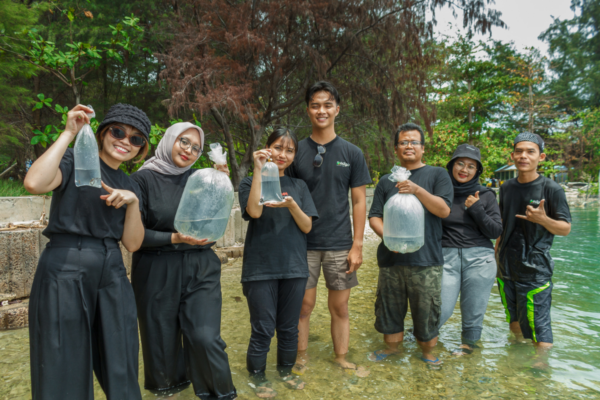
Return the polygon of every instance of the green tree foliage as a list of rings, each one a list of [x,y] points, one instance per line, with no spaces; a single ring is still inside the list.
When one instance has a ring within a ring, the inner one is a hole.
[[[0,132],[0,173],[16,162],[24,163],[25,159],[31,154],[28,137],[28,133],[31,129],[31,125],[24,115],[31,106],[32,101],[30,91],[27,86],[15,84],[18,80],[31,78],[35,69],[17,56],[26,50],[26,43],[16,39],[24,28],[33,26],[36,22],[39,14],[39,10],[29,8],[20,3],[9,1],[2,1],[0,5],[0,72]]]
[[[579,109],[586,107],[600,107],[600,0],[571,0],[571,8],[576,14],[573,19],[567,20],[556,19],[544,33],[540,35],[540,39],[545,40],[550,45],[551,63],[551,69],[556,75],[549,87],[551,93],[559,98],[560,108],[572,113]]]

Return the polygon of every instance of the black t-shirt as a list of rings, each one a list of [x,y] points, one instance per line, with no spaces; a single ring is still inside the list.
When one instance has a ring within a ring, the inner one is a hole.
[[[517,218],[516,215],[526,215],[527,205],[537,207],[544,198],[546,214],[553,219],[571,222],[571,215],[564,191],[561,186],[552,180],[540,175],[536,180],[523,184],[519,183],[516,177],[507,181],[500,187],[500,208],[503,224],[503,228],[499,251],[498,273],[502,278],[521,282],[547,282],[553,274],[554,264],[550,254],[550,249],[553,242],[554,235],[541,225]]]
[[[264,207],[260,218],[254,219],[246,211],[252,183],[252,177],[246,177],[239,186],[239,199],[243,218],[249,222],[244,249],[242,276],[241,282],[275,279],[305,278],[309,276],[307,258],[307,242],[306,235],[299,229],[288,208],[274,208]],[[307,186],[302,180],[285,176],[280,178],[280,183],[283,196],[291,196],[306,215],[313,218],[313,227],[318,214]]]
[[[348,196],[350,188],[360,187],[371,183],[370,175],[362,151],[356,146],[337,136],[334,140],[324,145],[326,153],[322,155],[324,161],[320,167],[313,166],[318,144],[310,138],[299,141],[298,150],[293,163],[286,171],[286,175],[303,180],[307,184],[319,214],[319,219],[313,222],[313,227],[308,236],[308,250],[350,250],[353,243]]]
[[[469,195],[455,197],[452,204],[450,216],[442,220],[443,231],[442,240],[442,246],[445,248],[465,248],[480,247],[493,248],[491,240],[499,237],[502,231],[502,223],[498,204],[495,193],[490,190],[480,192],[480,200],[475,203],[465,210],[465,202]]]
[[[175,217],[185,186],[190,175],[198,170],[191,169],[180,175],[166,175],[148,169],[144,169],[132,174],[131,178],[139,184],[143,201],[142,218],[145,228],[145,235],[141,250],[179,251],[212,247],[213,243],[202,246],[194,246],[183,243],[171,244],[171,234],[177,232],[174,226]]]
[[[426,207],[423,207],[425,219],[424,244],[417,252],[403,254],[390,251],[382,241],[377,249],[377,259],[379,267],[408,266],[419,266],[423,267],[443,265],[442,242],[442,219],[429,212]],[[411,170],[410,180],[428,192],[443,199],[450,207],[453,199],[453,186],[447,171],[442,168],[425,165],[417,169]],[[389,174],[382,176],[375,190],[372,206],[368,218],[376,217],[383,218],[384,207],[386,202],[393,196],[398,193],[397,182],[389,181]]]
[[[62,175],[62,182],[53,192],[52,200],[49,217],[49,223],[43,234],[49,238],[53,234],[71,234],[101,238],[109,238],[120,240],[123,233],[127,205],[117,209],[112,206],[108,206],[99,196],[108,194],[104,189],[88,186],[77,187],[75,183],[74,170],[74,154],[72,148],[68,148],[65,153],[59,165]],[[120,169],[114,170],[100,159],[101,175],[102,181],[111,188],[133,191],[138,197],[141,211],[143,204],[138,185]]]

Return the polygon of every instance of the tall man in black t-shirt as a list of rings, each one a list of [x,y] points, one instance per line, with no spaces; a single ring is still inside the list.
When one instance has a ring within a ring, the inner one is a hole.
[[[500,188],[499,204],[503,223],[503,231],[496,243],[496,251],[498,259],[498,284],[499,290],[511,331],[516,334],[532,340],[538,350],[542,351],[552,347],[553,340],[550,314],[552,283],[554,264],[550,254],[550,249],[555,235],[566,236],[571,232],[571,215],[564,191],[561,186],[552,180],[538,174],[537,169],[539,162],[545,159],[543,138],[536,134],[525,132],[518,135],[514,141],[514,150],[511,156],[519,172],[518,177],[507,181]]]
[[[378,266],[380,267],[375,307],[376,320],[375,328],[383,334],[387,348],[376,351],[369,356],[370,361],[379,361],[399,351],[398,347],[404,336],[404,320],[409,302],[414,326],[414,334],[422,351],[422,360],[436,370],[442,362],[431,353],[437,343],[439,320],[441,309],[441,285],[444,261],[442,250],[442,219],[449,216],[453,199],[453,184],[446,169],[426,165],[421,161],[425,150],[423,129],[416,124],[408,123],[399,127],[395,136],[395,151],[403,167],[411,171],[410,179],[399,183],[389,181],[389,175],[383,176],[377,186],[369,216],[370,225],[378,236],[383,237],[383,213],[385,202],[398,193],[414,194],[423,205],[425,220],[425,243],[417,252],[402,254],[390,251],[383,242],[379,246],[377,253]]]
[[[312,136],[300,141],[294,163],[286,171],[290,176],[304,180],[310,191],[319,215],[307,237],[308,260],[310,276],[307,283],[299,324],[298,367],[305,368],[308,343],[310,317],[316,302],[316,288],[322,267],[328,293],[328,306],[331,316],[331,332],[336,356],[335,361],[343,368],[356,369],[355,365],[345,360],[348,350],[350,330],[348,304],[351,288],[358,284],[356,272],[362,263],[363,236],[366,219],[366,184],[372,183],[362,150],[336,135],[333,123],[340,110],[340,97],[337,90],[329,82],[320,81],[306,91],[307,112],[312,125]],[[354,235],[353,239],[348,198],[349,190],[351,194]]]

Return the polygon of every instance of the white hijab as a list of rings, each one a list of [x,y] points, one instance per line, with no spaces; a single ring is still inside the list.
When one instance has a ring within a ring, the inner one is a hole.
[[[158,145],[154,156],[146,161],[139,170],[147,169],[167,175],[179,175],[184,173],[190,169],[193,164],[183,168],[177,167],[174,163],[172,157],[172,150],[178,138],[181,134],[189,129],[196,129],[198,132],[200,137],[201,149],[203,148],[204,140],[204,132],[200,127],[188,122],[180,122],[182,123],[177,123],[168,128]]]

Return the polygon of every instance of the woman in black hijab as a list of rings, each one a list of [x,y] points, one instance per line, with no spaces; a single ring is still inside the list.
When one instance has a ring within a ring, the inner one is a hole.
[[[462,318],[462,345],[452,353],[458,356],[472,353],[476,342],[480,339],[483,320],[492,286],[496,275],[496,266],[494,250],[491,240],[499,237],[502,231],[502,224],[498,205],[494,191],[479,184],[479,178],[483,171],[479,148],[468,144],[458,146],[447,166],[454,188],[454,198],[450,216],[442,220],[443,230],[442,243],[444,259],[444,269],[442,283],[442,310],[440,321],[440,327],[449,319],[453,312],[460,292],[460,303]]]

